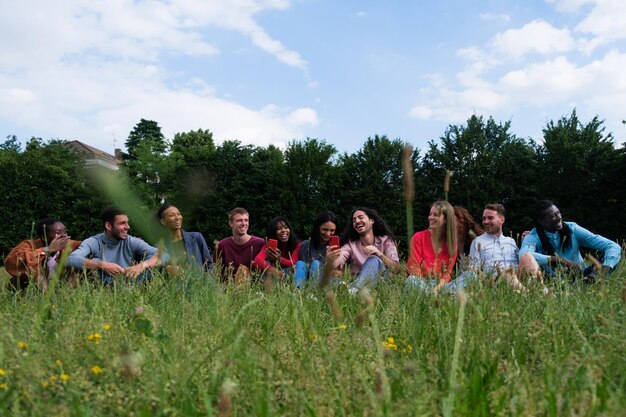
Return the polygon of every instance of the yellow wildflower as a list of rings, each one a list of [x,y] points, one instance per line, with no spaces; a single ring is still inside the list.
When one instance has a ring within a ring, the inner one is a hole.
[[[50,380],[55,381],[57,378],[57,376],[55,375],[51,375],[50,378]]]
[[[398,350],[398,346],[395,342],[395,340],[393,337],[389,337],[384,341],[382,343],[383,347],[387,349],[396,351]]]
[[[30,346],[29,345],[27,342],[19,341],[18,340],[17,345],[20,349],[26,349]]]
[[[67,374],[61,374],[60,376],[59,374],[59,379],[63,381],[68,381],[70,380],[70,376]]]
[[[405,353],[411,353],[412,351],[412,346],[409,344],[407,344],[405,348],[402,349],[402,352]]]
[[[0,377],[5,375],[5,371],[1,368],[0,369]]]
[[[98,333],[88,334],[87,339],[88,341],[92,341],[96,343],[100,343],[99,342],[101,338],[101,335]]]
[[[91,372],[95,375],[97,375],[103,372],[103,369],[98,366],[99,365],[94,365],[94,366],[90,368]]]
[[[110,324],[104,324],[103,327],[104,330],[110,330],[111,326]]]
[[[7,384],[5,383],[0,383],[0,389],[3,390],[7,390],[8,388]]]
[[[347,325],[345,324],[341,324],[337,327],[342,330],[343,330],[347,329]]]
[[[57,365],[58,366],[62,366],[62,361],[58,359],[55,361],[56,366]]]
[[[50,386],[50,382],[46,380],[45,380],[41,382],[42,387],[44,388],[48,388]]]

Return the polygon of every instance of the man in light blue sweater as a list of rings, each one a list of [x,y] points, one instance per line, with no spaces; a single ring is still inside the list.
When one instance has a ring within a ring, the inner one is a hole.
[[[614,270],[621,258],[621,247],[616,243],[602,236],[593,233],[573,222],[564,222],[558,208],[550,200],[543,200],[536,203],[534,217],[535,227],[523,240],[520,252],[520,270],[529,272],[535,276],[542,269],[550,275],[554,275],[554,269],[559,267],[570,271],[582,272],[586,276],[594,276],[598,273],[610,274]],[[594,266],[586,267],[580,251],[581,247],[601,252],[601,271]]]
[[[167,254],[161,260],[158,255],[158,249],[149,245],[140,239],[129,235],[130,226],[128,216],[117,208],[112,206],[105,209],[100,213],[104,228],[104,232],[84,240],[80,245],[69,257],[69,264],[76,269],[97,270],[103,283],[110,286],[116,279],[121,277],[138,282],[149,280],[151,276],[150,269],[167,261]]]

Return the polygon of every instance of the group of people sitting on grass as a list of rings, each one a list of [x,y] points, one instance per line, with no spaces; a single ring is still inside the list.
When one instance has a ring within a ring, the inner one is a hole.
[[[5,257],[4,266],[12,277],[10,286],[21,289],[32,282],[45,290],[54,273],[72,280],[91,270],[102,284],[110,285],[121,279],[144,283],[152,278],[152,268],[163,267],[170,275],[179,276],[190,270],[208,271],[214,269],[223,282],[244,285],[259,277],[264,280],[291,280],[296,287],[323,286],[333,281],[346,283],[352,294],[367,286],[373,287],[402,270],[394,235],[382,217],[373,209],[362,207],[353,210],[340,239],[337,216],[329,211],[322,212],[315,218],[309,240],[299,241],[287,217],[279,216],[269,222],[266,239],[248,234],[249,214],[244,208],[235,208],[229,213],[228,222],[232,235],[217,242],[212,256],[202,233],[183,231],[183,217],[177,207],[166,203],[155,214],[164,234],[163,245],[153,246],[139,238],[130,235],[129,215],[115,207],[107,207],[100,213],[104,231],[81,242],[70,239],[62,222],[55,219],[44,219],[36,225],[37,238],[23,241]],[[443,201],[432,203],[428,218],[428,228],[413,235],[406,267],[406,287],[429,291],[456,291],[478,280],[504,280],[515,290],[523,290],[527,277],[543,281],[543,277],[564,271],[574,278],[592,279],[599,274],[610,274],[621,259],[621,248],[617,243],[593,233],[573,222],[564,222],[559,210],[551,201],[543,200],[536,203],[533,220],[534,228],[524,235],[520,249],[514,239],[504,235],[505,209],[501,204],[486,204],[482,217],[483,230],[466,210]],[[581,247],[597,251],[600,255],[587,267],[580,251]],[[70,253],[65,263],[63,253]]]

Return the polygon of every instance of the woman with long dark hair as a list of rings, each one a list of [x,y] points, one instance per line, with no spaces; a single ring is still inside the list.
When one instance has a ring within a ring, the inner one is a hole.
[[[528,235],[523,239],[520,251],[520,271],[537,276],[542,269],[550,275],[554,275],[554,269],[561,268],[574,272],[582,272],[585,267],[584,261],[579,248],[587,248],[602,252],[602,272],[610,274],[621,258],[621,247],[616,243],[599,235],[593,233],[573,222],[564,222],[560,211],[551,200],[541,200],[535,204],[533,217],[534,227]],[[592,266],[584,270],[584,275],[594,275],[599,272]]]
[[[303,278],[301,282],[296,282],[296,286],[301,287],[308,276],[310,280],[317,283],[320,277],[319,273],[321,265],[325,262],[326,251],[329,244],[330,236],[336,235],[338,220],[336,215],[330,211],[322,211],[316,218],[313,224],[310,239],[302,241],[299,253],[299,259],[296,265],[296,275]]]
[[[254,263],[257,269],[277,278],[284,278],[286,274],[294,271],[294,268],[299,258],[300,242],[297,237],[287,218],[283,216],[279,216],[272,219],[269,223],[267,229],[267,239],[273,239],[277,241],[276,248],[271,247],[267,242],[255,258]],[[294,281],[298,282],[298,280],[294,276]]]

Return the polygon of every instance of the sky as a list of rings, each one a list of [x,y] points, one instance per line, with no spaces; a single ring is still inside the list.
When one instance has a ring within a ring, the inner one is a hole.
[[[200,129],[212,130],[217,143],[232,139],[259,146],[286,146],[290,141],[317,138],[335,146],[341,152],[355,152],[375,134],[401,139],[423,150],[431,140],[437,141],[450,125],[464,124],[471,115],[492,116],[498,122],[511,121],[511,131],[519,137],[541,140],[541,131],[548,121],[568,116],[575,107],[584,124],[598,114],[620,145],[626,138],[626,31],[626,0],[477,0],[473,1],[267,0],[176,0],[162,1],[104,0],[4,1],[0,18],[0,134],[5,137],[79,140],[111,153],[121,146],[141,118],[156,120],[169,140],[177,133]]]

